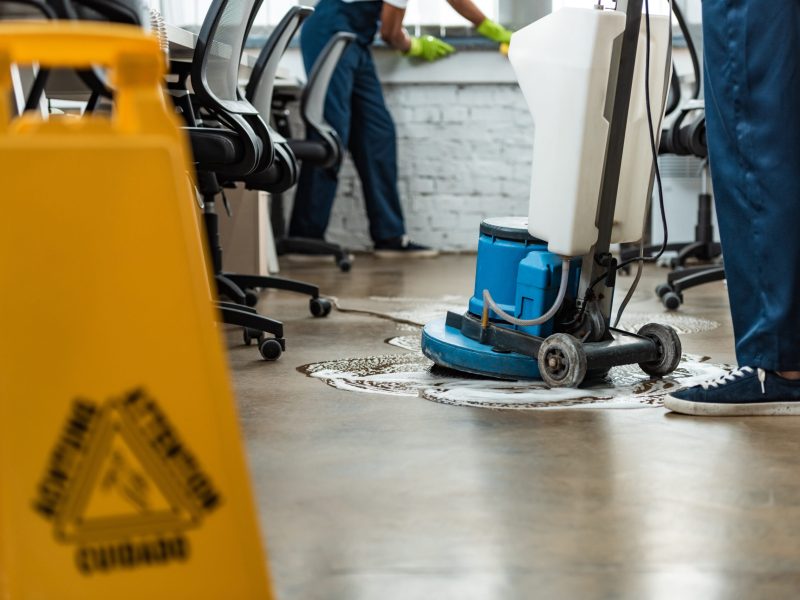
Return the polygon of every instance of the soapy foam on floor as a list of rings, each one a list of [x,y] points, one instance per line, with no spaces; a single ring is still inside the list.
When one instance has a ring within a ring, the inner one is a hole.
[[[667,325],[673,327],[677,333],[681,335],[701,333],[713,330],[721,326],[718,322],[702,318],[689,316],[678,313],[666,312],[658,313],[626,313],[623,318],[620,324],[619,329],[633,333],[637,332],[641,327],[648,323],[657,323]]]
[[[679,388],[717,377],[732,370],[729,366],[708,363],[705,357],[684,355],[680,366],[670,378],[650,379],[634,365],[614,368],[605,379],[578,389],[551,389],[539,382],[527,381],[502,381],[477,377],[438,367],[420,353],[412,351],[400,354],[344,359],[311,364],[300,367],[300,371],[337,389],[406,397],[418,397],[437,402],[456,405],[503,409],[606,408],[636,408],[660,406],[664,395]],[[398,347],[409,347],[416,336],[402,336],[388,341]]]
[[[420,397],[431,401],[453,405],[515,410],[581,408],[637,408],[661,406],[663,397],[672,391],[718,377],[732,370],[731,366],[710,364],[707,357],[684,355],[678,369],[667,379],[651,379],[635,365],[614,367],[604,380],[590,383],[579,389],[551,389],[542,383],[534,381],[503,381],[475,376],[439,367],[423,356],[420,350],[420,326],[450,311],[463,312],[467,304],[466,297],[448,296],[439,299],[370,297],[364,300],[336,301],[337,310],[370,315],[394,321],[400,330],[408,333],[385,340],[387,344],[407,351],[399,354],[335,360],[301,366],[298,370],[335,388],[348,391],[406,397]],[[644,323],[655,322],[671,325],[681,334],[699,333],[717,328],[719,324],[710,320],[665,312],[652,314],[632,313],[626,315],[620,328],[629,331],[637,331]]]

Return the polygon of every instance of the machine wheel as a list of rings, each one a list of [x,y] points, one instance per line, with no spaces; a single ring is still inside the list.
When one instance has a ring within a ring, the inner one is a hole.
[[[658,285],[655,289],[655,293],[659,298],[663,298],[667,293],[672,292],[672,288],[668,283],[663,283]]]
[[[319,318],[325,317],[329,315],[332,309],[332,303],[328,298],[311,298],[309,304],[310,311],[313,316]]]
[[[281,357],[283,350],[281,343],[276,338],[268,338],[260,342],[259,347],[259,351],[264,360],[269,361],[274,361]]]
[[[352,262],[346,257],[337,261],[337,265],[341,272],[347,273],[351,270]]]
[[[247,328],[243,328],[242,332],[243,334],[243,341],[245,345],[250,346],[254,340],[255,341],[260,344],[263,340],[265,336],[264,332],[254,329]]]
[[[682,353],[682,346],[679,336],[673,328],[665,325],[654,323],[650,323],[643,326],[637,333],[642,336],[653,340],[657,347],[659,355],[657,360],[645,363],[639,363],[640,368],[650,376],[661,377],[671,373],[678,367]]]
[[[245,295],[245,304],[249,307],[255,307],[259,300],[259,296],[257,292],[253,289],[244,289]]]
[[[667,310],[674,311],[678,309],[681,305],[683,301],[682,297],[678,293],[671,291],[669,291],[661,297],[662,303]]]
[[[584,380],[587,374],[587,360],[586,353],[581,342],[568,334],[558,333],[547,337],[540,347],[538,358],[538,364],[541,377],[550,387],[578,387]]]

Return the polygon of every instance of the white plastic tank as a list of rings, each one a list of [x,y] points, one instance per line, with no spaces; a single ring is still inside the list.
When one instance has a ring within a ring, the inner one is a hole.
[[[624,144],[621,172],[611,242],[615,243],[638,242],[643,236],[653,164],[645,98],[646,23],[643,15],[641,26],[634,75],[634,82]],[[659,145],[665,102],[665,93],[668,82],[666,68],[671,68],[667,62],[669,56],[671,31],[668,7],[660,14],[655,14],[655,2],[651,0],[650,30],[651,44],[650,67],[650,99],[656,149]]]
[[[614,42],[624,31],[626,18],[623,12],[588,8],[563,8],[514,33],[509,50],[509,57],[534,120],[534,140],[529,211],[529,230],[532,235],[548,242],[548,250],[564,256],[579,256],[587,254],[597,239],[596,217],[609,129],[610,107],[606,106]],[[637,176],[620,189],[626,200],[617,204],[617,238],[628,236],[636,228],[638,240],[641,235],[651,164],[648,139],[641,134],[648,134],[646,120],[640,120],[644,127],[634,127],[626,138],[626,151],[623,155],[622,183],[631,172],[636,171]],[[666,35],[651,35],[654,46],[661,39],[664,48],[651,54],[651,81],[659,86],[652,87],[655,118],[660,122],[666,54],[669,42],[669,20],[665,16],[658,22],[666,24]],[[632,89],[641,89],[630,116],[635,122],[640,109],[644,110],[644,66]],[[651,32],[664,29],[651,16]]]

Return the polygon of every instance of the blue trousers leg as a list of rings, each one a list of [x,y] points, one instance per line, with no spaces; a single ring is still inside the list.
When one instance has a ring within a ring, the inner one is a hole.
[[[321,169],[309,164],[302,163],[289,228],[289,236],[323,238],[328,225],[338,185],[338,170],[334,168]],[[351,118],[351,100],[354,80],[359,58],[359,48],[352,44],[344,53],[331,79],[325,102],[324,116],[326,120],[337,132],[345,145],[349,139]],[[325,36],[314,30],[304,30],[301,42],[306,71],[310,72],[312,66],[329,36]]]
[[[796,0],[703,0],[706,111],[710,159],[739,363],[771,370],[800,370],[800,161],[800,2]]]
[[[349,148],[361,180],[372,239],[378,241],[399,237],[406,233],[398,189],[397,148],[395,125],[385,103],[380,82],[377,76],[371,53],[367,51],[362,55],[353,85],[351,126],[349,142]]]

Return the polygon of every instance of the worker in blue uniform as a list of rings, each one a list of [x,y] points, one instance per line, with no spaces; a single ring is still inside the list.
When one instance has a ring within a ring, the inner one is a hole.
[[[301,48],[305,67],[308,72],[326,44],[335,33],[345,31],[354,33],[358,38],[344,53],[331,80],[325,104],[325,119],[338,133],[343,143],[349,150],[361,181],[376,256],[432,256],[437,252],[408,240],[398,189],[397,155],[395,126],[386,106],[370,48],[378,32],[386,44],[414,60],[433,61],[445,57],[455,51],[452,46],[432,36],[411,37],[402,26],[408,0],[320,0],[313,15],[305,22],[301,35]],[[290,236],[323,238],[336,194],[338,178],[337,169],[319,169],[303,164],[290,222]],[[484,16],[471,0],[447,0],[453,8],[476,26],[479,33],[499,43],[508,43],[512,33]]]
[[[672,411],[700,415],[800,414],[800,109],[800,3],[796,0],[703,0],[705,83],[705,103],[709,152],[736,344],[737,359],[741,368],[718,380],[675,393],[664,400]]]

